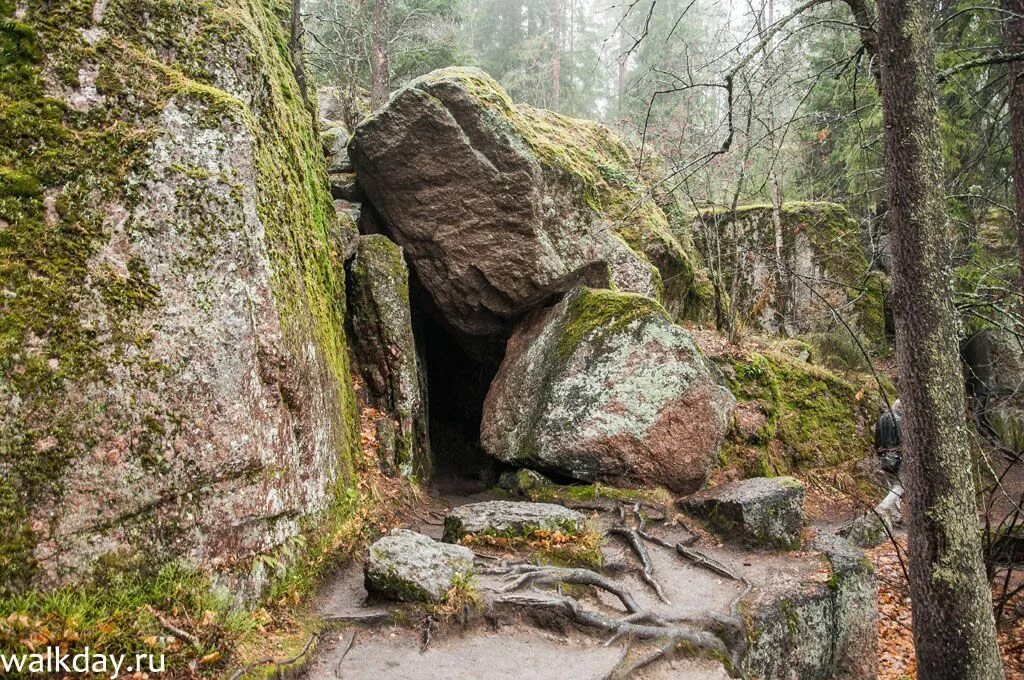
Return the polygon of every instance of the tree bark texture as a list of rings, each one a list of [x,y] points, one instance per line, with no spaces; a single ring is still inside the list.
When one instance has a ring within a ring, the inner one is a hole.
[[[941,149],[938,127],[932,7],[928,0],[879,0],[877,26],[885,141],[885,173],[892,228],[896,352],[903,406],[903,477],[907,491],[910,584],[918,677],[922,680],[988,680],[1004,677],[995,635],[991,598],[985,576],[971,470],[971,455],[964,409],[964,391],[958,352],[958,322],[953,303],[951,245],[954,241],[948,225],[944,201]]]
[[[1019,271],[1019,290],[1024,294],[1024,61],[1015,61],[1008,64],[1009,74],[1009,100],[1011,143],[1013,159],[1013,179],[1015,191],[1016,231],[1018,243]],[[1003,0],[1002,5],[1007,14],[1005,18],[1004,31],[1005,53],[1010,54],[1018,54],[1024,52],[1024,0]]]
[[[390,93],[390,71],[388,23],[389,13],[389,0],[373,0],[373,7],[371,33],[371,108],[376,109],[387,103]]]
[[[563,5],[562,0],[553,0],[553,28],[551,62],[551,87],[552,91],[551,102],[551,110],[558,112],[560,106],[560,92],[562,33],[562,23]]]

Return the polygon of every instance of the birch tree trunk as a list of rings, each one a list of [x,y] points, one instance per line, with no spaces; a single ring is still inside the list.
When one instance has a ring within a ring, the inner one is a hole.
[[[879,0],[877,29],[885,139],[885,174],[892,229],[896,353],[903,405],[903,466],[907,500],[910,584],[918,677],[922,680],[992,680],[1004,677],[996,640],[991,598],[983,566],[958,349],[958,323],[953,303],[951,247],[952,239],[944,204],[941,147],[938,128],[932,6],[929,0]]]

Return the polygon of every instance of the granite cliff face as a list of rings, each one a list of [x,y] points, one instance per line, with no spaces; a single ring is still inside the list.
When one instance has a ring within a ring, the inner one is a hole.
[[[99,565],[131,567],[180,558],[228,577],[239,576],[239,591],[257,590],[267,579],[256,556],[277,554],[350,483],[355,437],[354,402],[344,328],[344,271],[330,238],[336,221],[312,109],[302,98],[287,56],[286,5],[272,0],[221,0],[192,3],[95,1],[0,3],[0,282],[0,589],[43,587],[84,578]]]
[[[742,205],[733,211],[727,209],[705,210],[698,214],[692,228],[701,251],[716,260],[722,279],[720,284],[729,298],[738,319],[756,331],[764,334],[789,336],[848,331],[835,320],[834,311],[838,310],[853,329],[861,334],[870,346],[883,346],[886,341],[884,300],[890,287],[887,275],[871,268],[860,240],[860,226],[841,205],[830,203],[795,203],[784,204],[776,217],[770,205]]]

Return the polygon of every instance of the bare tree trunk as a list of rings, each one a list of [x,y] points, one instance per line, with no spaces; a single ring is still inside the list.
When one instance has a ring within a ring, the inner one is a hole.
[[[951,242],[943,194],[941,146],[938,129],[933,37],[931,26],[933,8],[929,0],[879,0],[877,24],[885,137],[885,173],[892,228],[896,352],[904,410],[903,427],[904,478],[908,496],[909,571],[918,677],[922,680],[992,680],[1004,677],[995,634],[991,597],[985,577],[971,470],[971,456],[964,410],[964,392],[958,353],[958,322],[953,303]]]
[[[551,86],[552,90],[551,105],[551,110],[558,111],[560,107],[561,46],[562,40],[562,17],[563,11],[562,0],[553,0],[554,11],[553,24],[552,54],[551,57]]]
[[[302,43],[303,39],[303,29],[301,11],[301,0],[291,0],[289,40],[289,50],[293,65],[294,74],[303,100],[308,103],[307,84]]]
[[[1011,144],[1013,155],[1013,180],[1015,191],[1016,228],[1020,271],[1019,276],[1019,290],[1024,294],[1024,61],[1009,62],[1010,90],[1009,97]],[[1007,54],[1015,54],[1024,52],[1024,0],[1003,0],[1003,8],[1010,13],[1005,21],[1004,38]]]
[[[768,92],[765,113],[766,140],[770,153],[769,177],[771,186],[770,192],[774,238],[775,283],[778,296],[781,326],[787,334],[794,335],[799,325],[799,319],[791,319],[790,311],[794,306],[793,302],[798,284],[795,277],[786,276],[785,243],[782,221],[782,207],[783,195],[781,174],[777,166],[781,163],[781,148],[776,151],[776,128],[774,75],[768,75],[766,86]],[[764,19],[757,17],[758,37],[763,40],[765,31],[775,23],[774,0],[768,0],[764,7]],[[775,39],[769,36],[762,46],[764,67],[767,74],[775,74],[772,56],[774,53]]]
[[[623,17],[623,24],[619,26],[620,46],[620,53],[618,59],[617,86],[617,104],[618,114],[621,118],[626,112],[626,104],[625,100],[627,85],[628,66],[629,54],[628,50],[629,40],[627,32],[624,25],[625,19]]]
[[[390,92],[390,68],[388,34],[389,0],[373,0],[373,9],[371,33],[371,108],[376,109],[385,104],[388,100]]]

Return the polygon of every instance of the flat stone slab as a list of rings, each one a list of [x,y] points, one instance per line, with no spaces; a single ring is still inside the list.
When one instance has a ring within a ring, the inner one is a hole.
[[[805,523],[804,506],[805,489],[802,483],[791,477],[759,477],[728,483],[686,497],[678,501],[680,508],[705,519],[712,530],[726,538],[738,538],[756,546],[789,549],[800,547],[802,529]]]
[[[451,588],[473,574],[474,553],[465,547],[438,542],[420,533],[402,529],[394,529],[391,534],[378,540],[370,547],[369,556],[364,568],[364,577],[367,590],[393,600],[429,602],[443,602]]]
[[[582,533],[586,520],[581,513],[556,504],[506,501],[488,501],[463,505],[453,510],[445,519],[443,540],[454,543],[467,534],[479,534],[509,537],[527,536],[537,530],[558,531],[572,535]]]

